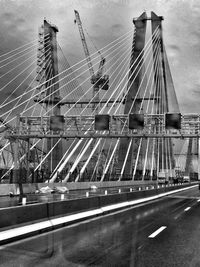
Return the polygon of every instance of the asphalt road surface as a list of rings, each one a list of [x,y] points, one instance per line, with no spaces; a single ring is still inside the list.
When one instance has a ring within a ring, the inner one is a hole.
[[[43,234],[0,247],[0,266],[7,267],[26,267],[39,266],[44,267],[103,266],[146,266],[151,267],[196,266],[200,266],[200,194],[196,186],[195,188],[188,190],[154,201],[131,208],[124,211],[120,211],[74,225]]]

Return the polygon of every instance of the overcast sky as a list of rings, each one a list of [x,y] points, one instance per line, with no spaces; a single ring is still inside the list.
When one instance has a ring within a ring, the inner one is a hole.
[[[142,12],[146,11],[149,16],[152,10],[158,15],[164,17],[163,28],[164,41],[166,48],[179,104],[180,108],[183,113],[190,112],[200,113],[200,30],[200,1],[196,0],[93,0],[0,0],[0,54],[4,53],[28,42],[37,39],[38,29],[45,17],[59,28],[58,41],[71,65],[84,58],[79,33],[78,35],[77,27],[74,23],[74,9],[78,10],[87,29],[95,43],[98,47],[102,47],[133,28],[132,19],[139,16]]]

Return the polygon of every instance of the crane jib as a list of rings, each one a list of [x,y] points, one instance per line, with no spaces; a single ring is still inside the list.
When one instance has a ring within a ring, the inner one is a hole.
[[[101,60],[97,71],[95,75],[95,73],[93,68],[92,61],[90,56],[89,51],[83,29],[81,20],[78,11],[74,10],[75,14],[75,18],[74,22],[77,23],[81,39],[85,55],[89,70],[91,78],[90,81],[94,86],[95,90],[108,90],[109,86],[109,76],[107,75],[103,75],[103,72],[106,60],[105,58],[101,56]]]

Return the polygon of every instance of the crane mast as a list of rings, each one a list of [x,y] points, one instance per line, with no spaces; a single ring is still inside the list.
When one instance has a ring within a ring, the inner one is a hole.
[[[103,76],[103,69],[106,61],[99,51],[97,52],[100,54],[101,58],[98,69],[97,73],[95,74],[92,63],[91,59],[87,45],[83,29],[81,20],[78,11],[74,10],[75,14],[75,18],[74,22],[78,24],[78,27],[83,47],[87,62],[89,68],[91,85],[92,83],[93,87],[93,96],[92,98],[95,103],[92,106],[93,113],[98,113],[98,103],[100,102],[99,97],[99,93],[100,89],[103,90],[108,90],[109,86],[109,77],[110,76],[106,75]],[[97,159],[97,155],[93,155],[91,162],[92,162],[93,167],[95,166]],[[94,144],[94,142],[90,145],[92,151]]]
[[[82,26],[82,24],[79,13],[77,12],[79,11],[74,10],[76,19],[75,22],[75,23],[77,22],[78,27],[81,39],[83,46],[84,51],[88,65],[91,77],[91,79],[94,74],[95,74],[94,71],[92,63],[89,52],[86,41],[84,33]]]
[[[89,69],[90,74],[91,78],[91,84],[93,84],[93,95],[97,95],[95,98],[96,101],[98,99],[98,93],[100,89],[104,90],[108,90],[109,84],[108,86],[109,81],[109,77],[108,75],[104,75],[103,77],[103,70],[105,63],[106,59],[105,58],[101,56],[101,59],[97,73],[95,74],[92,63],[85,37],[83,29],[81,20],[78,11],[74,10],[75,14],[75,23],[77,23],[84,51]]]

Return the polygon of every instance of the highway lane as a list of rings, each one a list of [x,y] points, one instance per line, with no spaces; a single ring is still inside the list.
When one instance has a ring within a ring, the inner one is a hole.
[[[200,266],[200,200],[200,194],[196,186],[194,189],[187,190],[146,204],[141,204],[136,207],[110,214],[103,217],[90,220],[69,227],[65,227],[48,233],[44,233],[39,236],[30,238],[11,244],[0,247],[0,266],[23,266],[21,267],[42,266],[112,266]],[[148,237],[163,226],[167,227],[153,238]]]

